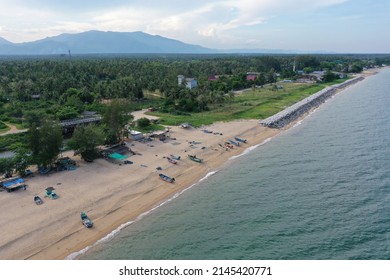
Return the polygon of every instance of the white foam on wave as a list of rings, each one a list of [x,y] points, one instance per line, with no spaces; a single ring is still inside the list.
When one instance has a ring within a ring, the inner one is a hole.
[[[123,229],[127,227],[135,222],[140,220],[144,217],[148,215],[156,210],[162,206],[172,201],[177,198],[185,192],[195,186],[199,183],[205,180],[211,176],[217,173],[219,170],[215,170],[217,171],[212,171],[208,173],[196,183],[193,184],[179,192],[174,194],[173,196],[157,205],[151,209],[141,214],[135,218],[135,219],[121,225],[117,228],[108,234],[91,245],[86,247],[79,251],[71,254],[66,257],[66,260],[72,260],[81,255],[84,254],[92,248],[102,243],[110,240],[118,234]]]
[[[211,176],[217,173],[219,170],[215,170],[217,171],[212,171],[208,173],[202,178],[198,181],[201,182],[205,180]]]
[[[234,156],[230,157],[229,160],[233,160],[249,153],[253,150],[260,146],[261,146],[267,143],[272,140],[272,137],[265,139],[264,141],[259,144],[249,147],[242,152],[241,154]]]
[[[303,119],[299,121],[292,126],[292,128],[294,128],[302,124],[302,121]]]
[[[297,127],[302,124],[302,123],[305,119],[309,117],[316,112],[319,108],[320,107],[317,107],[311,110],[310,111],[309,113],[300,120],[295,123],[292,127],[293,128]],[[324,101],[327,102],[327,101],[328,100]]]

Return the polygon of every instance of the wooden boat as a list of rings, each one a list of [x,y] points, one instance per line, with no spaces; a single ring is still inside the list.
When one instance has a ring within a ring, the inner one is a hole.
[[[236,137],[234,137],[236,141],[237,139],[238,142],[245,143],[247,142],[247,140],[242,138]]]
[[[170,157],[175,160],[180,160],[181,157],[180,156],[176,156],[171,154]]]
[[[43,200],[37,195],[34,196],[34,202],[37,204],[35,205],[39,205],[43,204]]]
[[[47,189],[46,187],[46,196],[49,197],[49,198],[54,200],[58,198],[58,196],[55,192],[54,190],[56,190],[52,187],[48,187]]]
[[[178,162],[173,159],[169,157],[167,157],[168,162],[172,163],[173,164],[178,164],[176,163]]]
[[[228,142],[236,146],[240,146],[239,142],[234,141],[232,140],[228,140]]]
[[[196,155],[188,155],[189,159],[196,162],[201,163],[204,161],[200,158],[197,158]]]
[[[159,176],[161,179],[167,182],[172,183],[176,180],[175,179],[161,173],[160,172]]]
[[[89,228],[93,227],[93,223],[92,220],[90,220],[86,213],[82,212],[81,213],[81,217],[82,223],[85,227]]]
[[[225,143],[225,147],[230,148],[228,149],[233,149],[234,148],[233,145],[227,142]]]

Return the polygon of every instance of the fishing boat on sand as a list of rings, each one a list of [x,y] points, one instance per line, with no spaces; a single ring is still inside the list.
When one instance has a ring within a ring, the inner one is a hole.
[[[170,157],[175,160],[180,160],[181,157],[180,156],[172,155],[171,153]]]
[[[247,142],[247,140],[242,138],[236,137],[234,137],[236,141],[237,139],[238,142],[245,143]]]
[[[173,164],[177,164],[177,161],[169,157],[167,157],[168,162],[172,163]]]
[[[92,219],[91,221],[85,212],[81,212],[81,217],[82,223],[85,227],[89,228],[93,227],[93,224]]]
[[[224,146],[230,149],[233,149],[234,148],[233,145],[227,142],[223,145],[226,145]]]
[[[201,163],[204,161],[200,158],[197,158],[196,155],[188,155],[189,159],[196,162]]]
[[[43,204],[43,200],[37,195],[34,196],[34,202],[37,204],[35,205],[39,205]]]
[[[44,196],[48,197],[49,197],[49,198],[54,200],[58,198],[58,196],[55,191],[54,187],[50,187],[46,188],[46,195]]]
[[[240,146],[239,142],[234,141],[232,140],[228,140],[228,142],[236,146]]]
[[[161,179],[167,182],[172,183],[176,180],[175,179],[168,176],[160,173],[159,176]]]

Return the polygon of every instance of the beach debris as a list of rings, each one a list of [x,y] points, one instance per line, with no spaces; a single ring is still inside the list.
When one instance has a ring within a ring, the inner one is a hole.
[[[156,170],[160,170],[159,171],[163,169],[161,167],[157,167]]]
[[[197,156],[195,155],[188,155],[189,159],[198,163],[202,163],[203,161],[203,159],[195,157]]]
[[[172,183],[175,181],[175,178],[172,178],[168,176],[161,173],[160,172],[159,176],[161,179],[167,182]]]
[[[139,166],[144,167],[145,167],[145,168],[149,166],[142,164]]]
[[[85,212],[81,212],[80,216],[81,216],[82,223],[85,227],[89,228],[93,227],[93,221],[89,218]]]
[[[126,164],[133,164],[133,162],[129,160],[124,160],[123,163]]]
[[[205,133],[211,134],[214,132],[206,129],[203,129],[205,130],[201,130]]]
[[[34,196],[34,201],[36,205],[40,205],[43,204],[43,200],[37,195]]]

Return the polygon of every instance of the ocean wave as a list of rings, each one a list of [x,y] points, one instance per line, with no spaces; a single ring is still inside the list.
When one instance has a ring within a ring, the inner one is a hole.
[[[230,157],[229,160],[233,160],[249,153],[253,150],[260,146],[261,146],[267,143],[272,140],[272,137],[265,139],[264,141],[259,144],[249,147],[242,152],[241,154],[234,156]]]
[[[314,114],[319,108],[320,107],[317,107],[309,111],[309,113],[301,119],[295,123],[292,127],[293,128],[297,127],[302,124],[303,121],[307,118]],[[324,103],[328,102],[328,101],[327,99]]]
[[[111,232],[97,241],[93,244],[84,248],[81,250],[77,252],[72,253],[66,257],[66,260],[73,260],[79,256],[83,255],[87,252],[92,248],[104,242],[106,242],[110,240],[114,237],[122,231],[120,230],[122,230],[135,222],[139,221],[146,216],[150,214],[159,208],[172,201],[177,198],[188,190],[192,188],[201,182],[205,180],[211,176],[217,173],[219,170],[215,170],[217,171],[213,171],[209,172],[202,178],[197,182],[193,184],[179,192],[174,194],[173,196],[162,202],[151,209],[141,214],[135,218],[135,219],[121,225]]]

